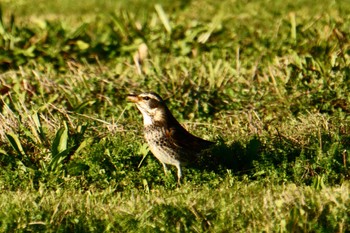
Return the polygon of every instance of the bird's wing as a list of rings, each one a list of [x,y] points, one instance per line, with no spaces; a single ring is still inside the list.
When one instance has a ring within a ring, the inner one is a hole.
[[[186,131],[184,128],[180,127],[170,127],[165,130],[165,134],[168,139],[173,145],[177,147],[182,148],[188,151],[199,152],[204,149],[206,149],[213,145],[215,143],[200,138],[193,135]]]

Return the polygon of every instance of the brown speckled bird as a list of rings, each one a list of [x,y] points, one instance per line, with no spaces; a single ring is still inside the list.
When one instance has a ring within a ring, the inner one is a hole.
[[[191,162],[195,162],[199,155],[205,150],[210,148],[214,143],[195,136],[186,131],[174,117],[169,110],[161,97],[155,93],[142,93],[140,94],[132,94],[128,95],[127,99],[135,104],[143,116],[145,138],[151,151],[158,160],[162,163],[165,174],[167,174],[166,164],[174,165],[177,169],[177,175],[179,184],[182,175],[181,166]]]

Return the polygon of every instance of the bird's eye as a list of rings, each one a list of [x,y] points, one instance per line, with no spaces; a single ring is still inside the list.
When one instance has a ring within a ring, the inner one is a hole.
[[[142,98],[145,100],[149,100],[151,98],[147,96],[146,96]]]

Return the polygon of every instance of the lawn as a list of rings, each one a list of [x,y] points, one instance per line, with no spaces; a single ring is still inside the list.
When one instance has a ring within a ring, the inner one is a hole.
[[[77,1],[5,0],[0,5],[0,232],[305,232],[350,232],[350,168],[350,5],[350,1],[264,0],[184,1]],[[169,176],[164,175],[162,166],[150,152],[143,138],[141,113],[125,99],[129,92],[153,91],[161,95],[176,118],[193,134],[217,143],[212,152],[214,159],[199,165],[182,169],[184,177],[181,186],[177,185],[176,169],[172,167]]]

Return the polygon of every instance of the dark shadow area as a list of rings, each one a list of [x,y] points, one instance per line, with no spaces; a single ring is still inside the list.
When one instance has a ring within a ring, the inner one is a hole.
[[[258,138],[252,138],[246,145],[240,142],[234,142],[228,145],[221,139],[213,147],[210,151],[206,151],[200,158],[200,160],[196,163],[188,166],[196,169],[203,170],[218,172],[224,172],[228,169],[233,171],[237,174],[242,174],[249,173],[254,167],[254,161],[259,161],[259,152],[263,146]]]
[[[235,176],[247,175],[251,179],[255,179],[267,177],[274,177],[278,179],[309,185],[319,185],[320,179],[324,182],[335,185],[350,179],[350,171],[347,164],[348,152],[350,148],[350,137],[345,135],[339,140],[331,138],[329,134],[321,134],[321,140],[323,141],[322,148],[316,138],[311,144],[303,145],[297,141],[278,135],[271,137],[269,141],[263,141],[258,137],[254,137],[245,143],[237,141],[227,145],[221,138],[210,152],[200,158],[200,162],[189,167],[204,171],[211,171],[224,174],[230,169]]]

